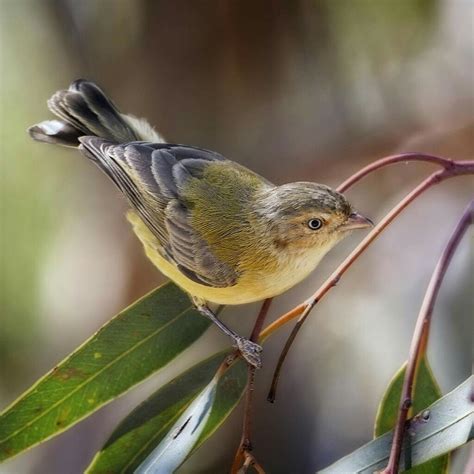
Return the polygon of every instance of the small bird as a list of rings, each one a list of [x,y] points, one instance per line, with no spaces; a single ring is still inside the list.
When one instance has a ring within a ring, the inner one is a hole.
[[[344,196],[326,185],[307,182],[296,182],[277,186],[250,170],[215,152],[196,147],[168,143],[144,120],[122,114],[100,88],[92,82],[80,79],[72,83],[69,89],[56,92],[48,102],[49,110],[59,118],[42,122],[28,129],[30,136],[37,141],[78,148],[83,155],[92,161],[111,179],[126,198],[130,206],[127,216],[148,257],[160,271],[188,293],[198,311],[210,319],[226,334],[231,337],[245,359],[255,367],[261,367],[261,346],[240,336],[218,319],[208,304],[239,305],[277,296],[297,284],[312,272],[326,253],[353,230],[373,225],[371,221],[355,211]]]

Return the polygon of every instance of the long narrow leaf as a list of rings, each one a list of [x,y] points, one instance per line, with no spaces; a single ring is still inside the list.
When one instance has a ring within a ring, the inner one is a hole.
[[[471,376],[454,390],[411,419],[408,429],[412,437],[409,454],[405,449],[401,452],[403,457],[410,455],[412,466],[416,466],[453,450],[468,442],[474,435],[472,428],[474,419],[474,412],[472,400],[472,388],[474,381],[474,377]],[[388,460],[393,434],[393,430],[372,441],[321,471],[321,474],[372,473],[386,466]],[[402,469],[405,463],[401,462]]]
[[[136,470],[135,474],[168,474],[174,472],[184,461],[198,440],[209,418],[216,393],[217,384],[219,379],[215,376],[211,381],[204,389],[189,405],[158,445],[153,450]]]
[[[167,364],[201,336],[210,323],[193,309],[187,296],[173,284],[168,283],[153,291],[120,313],[100,329],[97,333],[41,379],[0,415],[0,461],[13,456],[67,429],[102,406],[125,392]]]
[[[164,438],[172,431],[179,418],[212,380],[217,369],[228,353],[221,352],[194,366],[160,389],[128,415],[118,426],[104,446],[95,457],[87,470],[87,474],[105,474],[109,473],[120,474],[132,473]],[[238,361],[219,379],[211,410],[206,423],[195,446],[189,446],[194,451],[222,424],[237,404],[243,394],[247,379],[246,365],[242,361]]]

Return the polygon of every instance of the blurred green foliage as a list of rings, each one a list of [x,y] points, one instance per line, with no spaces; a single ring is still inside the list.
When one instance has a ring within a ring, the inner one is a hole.
[[[40,96],[45,97],[50,94],[51,78],[45,71],[54,71],[59,81],[62,75],[66,81],[67,70],[62,63],[64,59],[51,19],[42,9],[38,9],[37,15],[25,15],[25,2],[7,2],[8,14],[0,15],[1,29],[0,53],[2,64],[1,93],[1,169],[1,241],[0,306],[2,310],[2,329],[0,333],[0,379],[9,382],[0,384],[1,389],[15,391],[16,377],[24,378],[24,371],[32,368],[30,359],[41,345],[42,339],[38,324],[39,295],[38,288],[45,255],[50,246],[61,220],[62,206],[57,200],[57,190],[67,193],[67,176],[68,160],[61,159],[58,152],[46,147],[39,147],[32,157],[26,130],[33,120],[44,115],[44,106],[36,99]]]

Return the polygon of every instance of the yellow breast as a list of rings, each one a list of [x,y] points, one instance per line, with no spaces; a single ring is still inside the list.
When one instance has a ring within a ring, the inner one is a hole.
[[[277,263],[270,268],[249,270],[241,275],[236,285],[230,287],[216,288],[203,285],[189,279],[174,265],[159,254],[159,242],[137,215],[129,212],[128,219],[132,223],[135,232],[143,244],[148,257],[162,273],[191,295],[200,299],[217,304],[234,305],[250,303],[279,295],[300,282],[311,273],[332,245],[328,244],[325,248],[307,249],[296,254],[289,255],[284,252],[279,252]]]

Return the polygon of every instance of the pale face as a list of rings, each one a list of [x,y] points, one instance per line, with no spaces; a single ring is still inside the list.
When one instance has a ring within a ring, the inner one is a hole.
[[[278,244],[287,247],[288,250],[293,249],[304,249],[314,247],[323,247],[335,245],[337,242],[350,233],[350,230],[344,229],[343,225],[349,217],[344,214],[339,212],[322,212],[318,209],[312,211],[306,211],[282,218],[276,226],[276,232],[275,239]]]
[[[354,211],[344,196],[326,186],[313,183],[290,183],[273,189],[266,197],[264,202],[266,215],[273,238],[275,246],[280,249],[299,252],[306,249],[315,248],[330,248],[356,228],[368,227],[372,225],[370,221]]]

